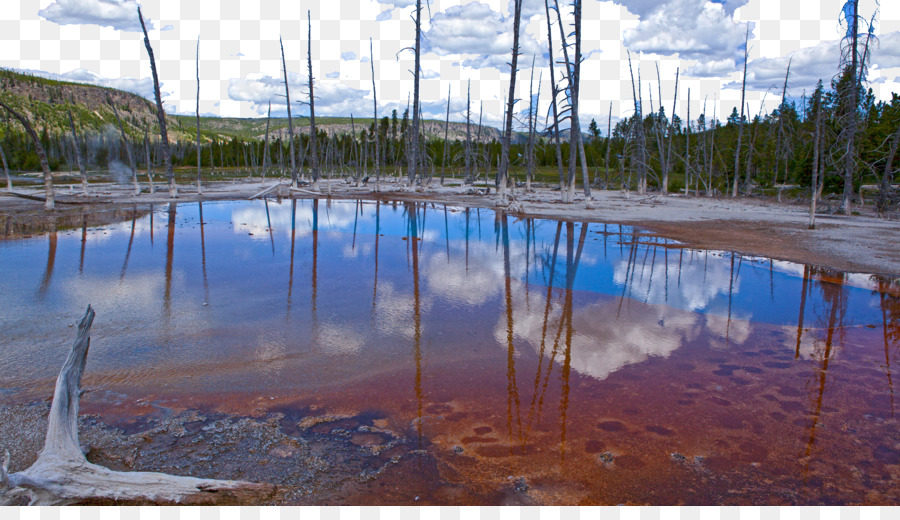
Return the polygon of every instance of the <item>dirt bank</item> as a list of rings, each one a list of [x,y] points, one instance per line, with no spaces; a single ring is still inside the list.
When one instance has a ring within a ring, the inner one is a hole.
[[[828,204],[823,204],[815,230],[808,230],[809,207],[799,202],[777,202],[772,198],[756,197],[740,199],[651,195],[595,190],[589,202],[580,193],[572,204],[561,204],[558,190],[541,186],[532,191],[517,190],[506,205],[501,205],[496,194],[481,194],[469,187],[450,183],[415,192],[390,179],[376,191],[375,186],[357,187],[337,181],[319,186],[323,197],[392,200],[411,200],[500,209],[522,216],[635,225],[694,247],[732,251],[855,272],[900,276],[900,214],[879,218],[868,208],[860,208],[860,214],[847,216],[830,213]],[[0,236],[12,237],[41,232],[53,224],[61,228],[88,226],[130,217],[133,211],[146,211],[154,204],[165,204],[171,200],[165,190],[134,196],[130,186],[109,185],[94,186],[91,196],[76,195],[65,188],[59,190],[59,204],[54,212],[44,212],[42,203],[10,196],[0,192]],[[245,199],[276,183],[226,181],[206,184],[201,198],[193,186],[180,186],[177,201]],[[304,198],[316,196],[309,188],[291,191],[285,184],[267,195]]]

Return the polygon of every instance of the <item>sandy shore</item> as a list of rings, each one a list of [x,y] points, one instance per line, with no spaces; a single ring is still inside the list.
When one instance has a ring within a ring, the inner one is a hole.
[[[426,190],[412,191],[396,182],[385,181],[377,191],[374,186],[356,187],[334,180],[329,187],[323,182],[320,188],[323,197],[392,200],[415,200],[473,207],[503,209],[520,216],[635,225],[694,247],[732,251],[855,272],[900,276],[900,215],[876,217],[869,208],[861,208],[861,214],[848,216],[828,213],[829,204],[821,204],[815,231],[808,229],[809,210],[805,203],[777,202],[773,198],[757,197],[732,199],[653,194],[644,196],[620,191],[594,190],[592,199],[588,202],[580,192],[572,204],[561,204],[559,191],[543,186],[529,192],[518,189],[508,203],[502,206],[496,194],[473,194],[471,187],[455,184],[442,187],[434,184]],[[134,196],[129,186],[98,185],[88,197],[78,195],[67,187],[59,188],[57,210],[51,213],[45,212],[42,203],[10,196],[0,191],[0,232],[7,236],[21,236],[39,232],[51,226],[78,227],[129,218],[132,211],[148,211],[151,204],[165,204],[171,200],[166,190]],[[225,181],[207,184],[199,197],[194,185],[179,186],[178,202],[245,199],[279,182],[267,179],[266,183]],[[271,192],[268,196],[314,197],[312,190],[292,191],[285,185]],[[40,196],[40,190],[34,189],[27,192]]]

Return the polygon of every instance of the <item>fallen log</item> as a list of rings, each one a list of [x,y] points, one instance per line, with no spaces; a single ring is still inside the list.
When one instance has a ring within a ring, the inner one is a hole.
[[[277,494],[276,486],[239,481],[206,479],[151,472],[119,472],[88,462],[80,448],[77,426],[81,378],[85,368],[90,339],[90,329],[95,313],[89,305],[79,325],[76,339],[57,380],[49,417],[49,422],[44,447],[33,465],[21,472],[8,474],[10,452],[6,451],[0,474],[0,505],[58,505],[111,503],[148,504],[257,504],[273,500]]]
[[[6,194],[30,200],[41,202],[47,202],[44,197],[23,193],[7,190],[0,191],[0,194]],[[61,204],[78,205],[92,204],[103,201],[99,199],[85,200],[68,200],[59,198],[55,198],[55,203]]]
[[[268,193],[282,185],[280,182],[268,187],[257,193],[249,197],[248,200],[252,200]]]

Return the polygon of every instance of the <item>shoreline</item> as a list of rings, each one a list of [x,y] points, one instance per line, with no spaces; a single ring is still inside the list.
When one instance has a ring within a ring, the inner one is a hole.
[[[560,203],[559,189],[536,187],[530,192],[516,189],[507,205],[501,205],[496,195],[471,194],[470,187],[457,185],[433,186],[421,191],[411,191],[400,183],[382,182],[381,190],[331,181],[330,190],[322,180],[319,197],[335,199],[404,200],[500,210],[524,218],[541,218],[635,226],[694,248],[730,251],[753,256],[761,256],[849,272],[900,277],[900,219],[875,217],[869,208],[858,208],[864,213],[847,216],[820,212],[816,216],[816,229],[808,230],[809,209],[805,204],[776,201],[769,197],[743,197],[738,199],[654,194],[640,195],[621,191],[595,190],[589,202],[579,192],[571,204]],[[100,225],[130,217],[136,211],[148,211],[151,205],[178,202],[245,200],[266,188],[285,181],[277,178],[265,182],[214,181],[205,183],[202,196],[198,196],[194,185],[181,184],[177,199],[170,199],[164,186],[158,186],[156,193],[134,196],[129,185],[92,185],[93,193],[86,197],[57,186],[57,210],[46,212],[41,202],[19,198],[0,192],[0,239],[17,238],[44,231],[50,226],[75,227]],[[316,196],[312,190],[293,191],[284,185],[266,195],[282,198],[311,198]]]

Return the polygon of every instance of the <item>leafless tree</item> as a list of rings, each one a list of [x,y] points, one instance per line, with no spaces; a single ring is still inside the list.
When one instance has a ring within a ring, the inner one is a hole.
[[[308,82],[309,96],[310,118],[310,157],[312,181],[312,188],[318,190],[319,186],[319,166],[317,148],[317,132],[315,120],[314,83],[314,78],[312,72],[312,68],[311,47],[312,43],[311,32],[311,15],[308,9]]]
[[[82,153],[82,149],[75,127],[73,118],[70,110],[67,110],[68,117],[73,138],[74,149],[74,153],[80,172],[82,184],[82,189],[84,194],[88,194],[88,185],[85,161]],[[6,163],[5,156],[3,156],[4,168],[6,167]],[[0,155],[2,155],[2,149],[0,149]]]
[[[420,91],[420,62],[421,40],[421,18],[422,4],[421,0],[416,0],[415,17],[415,27],[414,68],[413,72],[414,78],[413,103],[412,114],[412,125],[410,131],[412,137],[409,141],[408,170],[408,177],[410,189],[414,189],[419,161],[419,132],[420,124],[419,113]]]
[[[815,229],[815,223],[816,205],[818,197],[819,172],[822,165],[820,161],[820,157],[822,153],[822,126],[823,120],[822,98],[823,90],[821,80],[813,95],[813,100],[815,116],[815,121],[813,143],[814,147],[811,185],[810,190],[810,208],[809,229]]]
[[[144,35],[144,43],[150,59],[151,68],[154,85],[155,98],[157,107],[157,115],[160,127],[161,144],[162,148],[163,156],[169,188],[169,193],[171,198],[177,197],[177,186],[176,186],[168,137],[165,112],[162,103],[157,71],[153,51],[142,15],[140,7],[138,7],[138,14]]]
[[[2,164],[4,169],[5,174],[7,183],[7,189],[11,192],[13,188],[8,166],[7,160],[1,142],[0,144],[0,160],[2,160]]]
[[[447,160],[447,156],[449,151],[448,138],[451,92],[450,85],[448,85],[448,95],[445,125],[445,134],[443,144],[443,152],[440,183],[443,187],[444,181],[444,172]]]
[[[563,169],[563,164],[560,139],[560,121],[557,100],[557,96],[559,89],[555,77],[555,73],[553,53],[552,23],[550,15],[549,0],[545,0],[545,11],[547,19],[548,45],[548,50],[549,64],[551,79],[551,107],[553,115],[553,119],[552,134],[556,148],[557,162],[562,200],[566,203],[571,202],[570,194],[566,187],[565,175]]]
[[[509,157],[512,133],[513,112],[515,101],[515,92],[517,68],[517,63],[519,52],[519,39],[522,5],[522,0],[514,0],[513,7],[513,43],[510,67],[510,80],[506,106],[504,132],[501,145],[500,167],[498,173],[497,186],[501,203],[506,201],[507,195],[510,158]]]
[[[289,150],[289,154],[291,173],[292,187],[298,187],[298,177],[294,151],[294,137],[291,110],[291,105],[289,89],[288,71],[287,71],[282,38],[279,38],[281,49],[286,102],[288,119]]]
[[[738,188],[740,176],[739,164],[744,124],[744,109],[746,86],[747,68],[749,45],[749,23],[746,31],[745,44],[744,62],[741,97],[741,106],[737,144],[735,149],[734,162],[734,175],[732,191],[732,197],[736,197],[738,193]]]
[[[45,209],[50,210],[55,209],[55,201],[52,181],[52,177],[46,153],[36,133],[27,118],[16,111],[1,101],[0,106],[5,109],[22,123],[33,142],[41,164],[44,179],[45,195]],[[11,182],[9,185],[11,191]]]
[[[199,50],[200,38],[198,34],[197,47],[196,72],[197,86],[196,118],[196,124],[197,136],[196,140],[197,156],[197,185],[198,195],[202,195],[201,176],[201,154],[200,131],[200,115],[199,111],[200,105],[200,88],[199,65]]]
[[[465,184],[470,184],[474,182],[472,171],[472,166],[471,161],[472,157],[471,128],[470,130],[471,122],[471,80],[469,80],[467,84],[467,98],[466,121],[466,133],[465,156]]]
[[[372,76],[373,98],[373,114],[375,129],[375,158],[374,162],[376,182],[376,192],[380,190],[380,166],[379,161],[380,157],[379,142],[379,136],[377,102],[377,91],[375,81],[374,58],[372,39],[370,36],[370,64]]]

